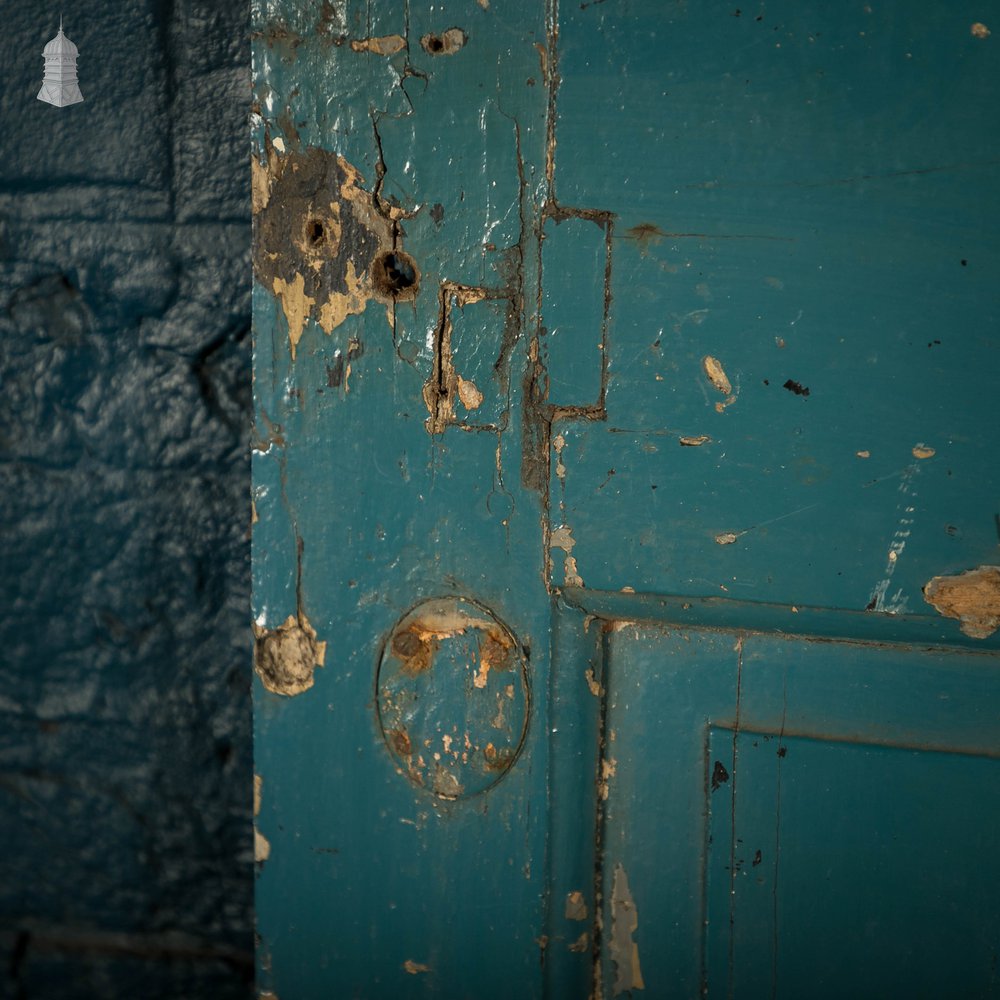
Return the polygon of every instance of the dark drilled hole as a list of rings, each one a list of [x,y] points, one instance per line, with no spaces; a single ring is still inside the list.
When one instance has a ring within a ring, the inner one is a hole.
[[[382,253],[376,260],[373,267],[373,277],[376,291],[387,297],[406,300],[414,297],[419,287],[419,272],[414,261],[409,254],[399,250]]]
[[[311,247],[317,247],[324,243],[326,238],[325,229],[321,220],[317,219],[311,219],[306,223],[305,234],[307,244]]]
[[[439,52],[443,50],[444,44],[440,38],[436,36],[431,36],[428,40],[428,49],[433,52]]]

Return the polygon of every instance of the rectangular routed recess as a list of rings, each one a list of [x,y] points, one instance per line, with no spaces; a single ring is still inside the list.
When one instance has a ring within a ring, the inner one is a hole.
[[[607,220],[574,216],[546,219],[542,249],[542,337],[540,343],[546,359],[548,375],[548,402],[556,408],[599,408],[603,402],[603,375],[605,368],[605,278],[607,262]]]

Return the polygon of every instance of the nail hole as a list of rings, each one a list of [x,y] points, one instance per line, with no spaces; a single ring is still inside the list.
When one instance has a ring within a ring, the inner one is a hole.
[[[396,250],[383,253],[373,263],[373,281],[376,291],[383,296],[403,301],[412,300],[419,290],[419,271],[412,257],[403,251]]]

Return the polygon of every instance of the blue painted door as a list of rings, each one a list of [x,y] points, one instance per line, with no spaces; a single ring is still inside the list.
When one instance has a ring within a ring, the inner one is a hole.
[[[999,995],[997,877],[1000,706],[1000,476],[992,453],[998,422],[1000,146],[997,45],[988,24],[943,2],[682,4],[659,0],[386,2],[255,0],[253,150],[255,317],[254,594],[259,973],[261,994],[282,997],[963,997]]]

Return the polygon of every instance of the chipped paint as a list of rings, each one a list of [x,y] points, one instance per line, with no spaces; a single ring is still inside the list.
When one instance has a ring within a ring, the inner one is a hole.
[[[739,537],[738,533],[730,532],[725,532],[716,535],[715,538],[716,543],[720,545],[727,545],[735,543]]]
[[[418,963],[408,958],[403,964],[403,968],[408,974],[415,975],[424,973],[428,973],[431,971],[431,967],[424,963]]]
[[[453,26],[440,34],[429,33],[421,37],[420,44],[427,53],[434,56],[448,56],[453,55],[465,46],[469,36],[461,29]]]
[[[253,788],[254,843],[254,854],[255,862],[261,864],[269,858],[271,849],[270,842],[257,830],[256,821],[260,811],[263,780],[261,776],[255,774]]]
[[[550,548],[559,548],[567,553],[571,553],[576,543],[572,536],[572,531],[570,527],[566,525],[561,525],[550,533],[550,537],[549,542]]]
[[[564,482],[566,474],[566,467],[562,460],[562,453],[566,444],[565,437],[561,434],[557,434],[553,439],[552,445],[557,455],[557,459],[555,471],[558,479]]]
[[[565,904],[565,915],[566,919],[577,921],[587,920],[588,910],[585,898],[581,891],[576,890],[568,893]]]
[[[861,450],[856,452],[856,457],[863,459],[866,459],[870,457],[870,451],[866,450]]]
[[[298,273],[290,283],[279,277],[275,277],[273,283],[273,291],[280,299],[288,326],[291,355],[293,359],[309,313],[316,300],[304,294],[304,278]]]
[[[736,397],[733,391],[732,385],[720,361],[713,356],[707,355],[702,359],[703,371],[715,389],[727,397],[724,401],[715,403],[716,412],[721,413],[735,401]]]
[[[732,385],[720,361],[712,356],[705,356],[702,361],[703,370],[711,383],[722,394],[728,396],[732,394]]]
[[[936,453],[935,449],[919,442],[912,450],[913,456],[919,460],[925,460],[933,457]]]
[[[982,566],[954,576],[935,576],[923,588],[924,599],[942,615],[960,620],[962,632],[973,638],[984,639],[993,634],[1000,626],[1000,566]]]
[[[705,434],[696,436],[683,436],[679,438],[679,445],[686,447],[699,447],[711,441],[711,437]]]
[[[616,775],[617,761],[615,758],[605,758],[601,760],[601,770],[600,777],[598,781],[598,790],[602,801],[607,801],[610,790],[610,779]],[[626,625],[635,623],[625,623]]]
[[[971,25],[970,32],[972,36],[981,39],[988,38],[991,34],[990,30],[983,22],[976,22]]]
[[[610,946],[610,953],[616,967],[616,974],[613,989],[615,995],[632,990],[646,989],[640,967],[638,947],[632,936],[638,930],[638,914],[630,889],[626,872],[619,862],[614,870],[611,906],[612,916],[612,928]]]
[[[350,44],[351,49],[356,52],[366,52],[386,56],[392,55],[406,48],[406,40],[398,34],[389,34],[389,35],[352,40]]]
[[[578,571],[577,562],[573,556],[567,555],[564,561],[564,585],[568,587],[584,587],[584,582]]]
[[[589,934],[585,931],[573,942],[568,945],[568,951],[576,953],[585,953],[589,947]]]
[[[597,681],[594,670],[588,667],[585,673],[585,679],[591,694],[595,697],[603,697],[604,690],[601,684]]]
[[[374,279],[378,261],[394,249],[394,222],[381,212],[375,194],[364,189],[361,172],[341,157],[316,147],[276,155],[274,143],[266,140],[264,160],[252,159],[252,202],[254,214],[254,272],[261,285],[272,290],[279,301],[288,325],[292,359],[311,318],[328,336],[351,315],[361,314],[373,298],[391,303],[393,297],[380,291]]]
[[[282,625],[275,629],[269,630],[254,622],[253,629],[255,638],[254,657],[254,668],[265,688],[274,693],[289,696],[300,694],[313,686],[315,668],[324,665],[326,642],[317,641],[317,634],[304,614],[300,613],[298,617],[291,614]]]
[[[457,381],[457,390],[460,401],[467,410],[472,411],[482,405],[484,398],[483,393],[479,391],[474,382],[458,376]]]

